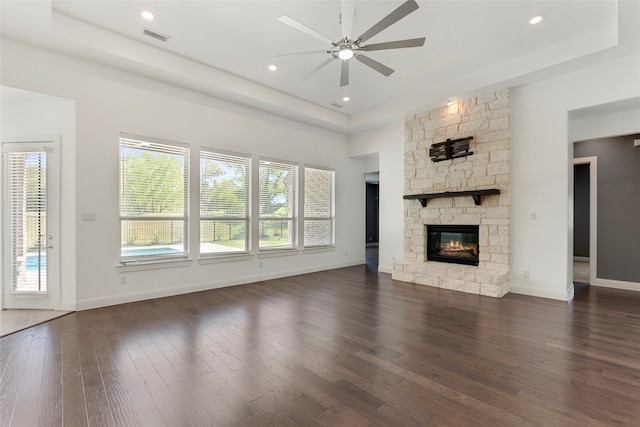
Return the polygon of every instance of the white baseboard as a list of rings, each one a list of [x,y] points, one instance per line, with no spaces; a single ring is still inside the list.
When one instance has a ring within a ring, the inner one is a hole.
[[[590,262],[590,257],[574,256],[573,259],[574,262]]]
[[[318,265],[296,269],[255,275],[250,275],[220,280],[174,286],[167,288],[155,289],[108,296],[84,299],[76,301],[76,309],[79,311],[151,299],[166,297],[219,288],[275,279],[320,271],[347,267],[364,264],[366,260],[349,261],[323,265]]]
[[[65,311],[76,311],[76,303],[73,301],[62,301],[60,304],[60,310]]]
[[[573,299],[574,293],[574,287],[572,283],[568,289],[564,292],[546,289],[542,289],[537,287],[526,286],[522,285],[518,285],[511,282],[510,287],[510,292],[512,293],[531,296],[543,298],[559,300],[564,301],[569,301]]]
[[[595,286],[611,288],[636,291],[640,291],[640,283],[636,282],[632,282],[613,280],[610,279],[596,278],[594,282],[590,284]]]
[[[379,265],[378,268],[378,272],[381,273],[392,274],[393,272],[393,267],[391,266],[387,266]]]

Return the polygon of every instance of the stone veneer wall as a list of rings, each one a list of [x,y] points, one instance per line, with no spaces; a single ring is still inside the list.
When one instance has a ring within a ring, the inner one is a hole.
[[[423,208],[418,200],[404,200],[404,261],[394,263],[393,279],[488,296],[501,297],[509,292],[510,177],[510,103],[509,90],[507,89],[464,100],[451,105],[405,118],[405,194],[415,194],[497,188],[501,190],[501,195],[483,196],[481,206],[475,206],[472,197],[442,198],[428,200],[427,206]],[[426,261],[426,229],[429,224],[479,225],[479,266],[473,266]],[[439,162],[432,162],[429,156],[429,148],[435,142],[473,136],[470,146],[471,156]]]

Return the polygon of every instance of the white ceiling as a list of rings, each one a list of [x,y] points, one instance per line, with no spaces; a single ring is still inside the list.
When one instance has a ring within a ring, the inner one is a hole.
[[[426,36],[424,47],[373,52],[366,55],[396,70],[390,77],[385,77],[360,63],[352,60],[350,86],[339,88],[340,63],[335,61],[307,79],[301,79],[327,58],[327,54],[272,57],[276,55],[327,49],[323,43],[278,21],[280,15],[287,15],[336,40],[340,38],[340,1],[12,1],[2,0],[1,36],[145,74],[192,89],[345,133],[350,133],[421,106],[441,103],[456,95],[552,69],[619,45],[622,24],[634,36],[638,36],[639,1],[601,1],[419,1],[419,9],[369,40],[374,43]],[[357,36],[400,5],[403,1],[356,1],[353,36]],[[142,34],[145,27],[171,37],[164,44]],[[144,8],[152,11],[157,18],[152,22],[144,21],[139,14]],[[528,24],[529,18],[538,14],[546,18],[535,27]],[[270,62],[279,65],[276,73],[266,70]],[[627,8],[620,16],[627,20],[619,25],[618,11]],[[345,94],[352,98],[347,104],[340,100]],[[333,103],[344,104],[342,108],[333,107]]]

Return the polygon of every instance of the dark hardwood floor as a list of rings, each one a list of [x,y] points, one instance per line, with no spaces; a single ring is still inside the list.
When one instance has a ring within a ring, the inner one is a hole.
[[[0,419],[2,426],[71,426],[237,426],[350,426],[373,425],[398,426],[640,426],[640,293],[585,287],[571,303],[514,295],[495,299],[396,282],[365,265],[246,285],[74,313],[0,339],[1,398]]]

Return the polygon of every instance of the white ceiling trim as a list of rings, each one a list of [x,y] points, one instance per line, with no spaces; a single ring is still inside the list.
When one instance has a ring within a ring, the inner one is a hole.
[[[109,55],[112,60],[116,60],[128,71],[139,71],[140,67],[153,69],[155,78],[183,87],[273,114],[279,115],[336,132],[345,133],[349,130],[349,116],[316,105],[298,98],[266,87],[192,60],[136,41],[85,23],[53,11],[52,16],[52,26],[56,34],[101,54]]]
[[[375,124],[397,115],[400,111],[406,113],[422,109],[427,109],[443,105],[451,98],[462,96],[482,88],[495,88],[513,86],[525,83],[542,77],[547,78],[557,73],[551,73],[552,67],[565,63],[617,46],[618,42],[618,27],[617,23],[592,32],[554,45],[550,47],[519,56],[483,69],[474,70],[458,78],[445,81],[438,85],[427,85],[423,90],[417,89],[412,96],[351,116],[351,131],[368,128]]]
[[[221,69],[147,43],[130,35],[126,36],[55,11],[50,1],[15,3],[4,12],[2,34],[9,39],[136,74],[200,93],[204,95],[338,133],[349,135],[382,126],[415,111],[428,109],[444,104],[447,100],[483,91],[515,86],[550,77],[638,51],[640,44],[640,2],[607,0],[615,9],[608,9],[603,24],[588,28],[591,32],[579,31],[572,38],[562,37],[554,44],[545,44],[537,50],[523,48],[520,56],[509,56],[487,66],[487,60],[478,65],[468,60],[452,74],[434,74],[442,76],[422,80],[418,79],[420,69],[416,68],[413,79],[404,83],[410,87],[409,95],[398,95],[383,102],[369,103],[374,107],[363,110],[362,105],[356,114],[348,115],[354,109],[349,106],[342,111],[293,95]],[[465,58],[464,47],[454,54]],[[268,28],[275,33],[279,32],[268,21]],[[423,71],[429,67],[429,63],[419,63]],[[369,85],[367,91],[377,91],[376,86]],[[491,44],[485,53],[491,55]],[[532,5],[547,3],[533,1]],[[224,67],[224,63],[218,63],[217,67]]]

